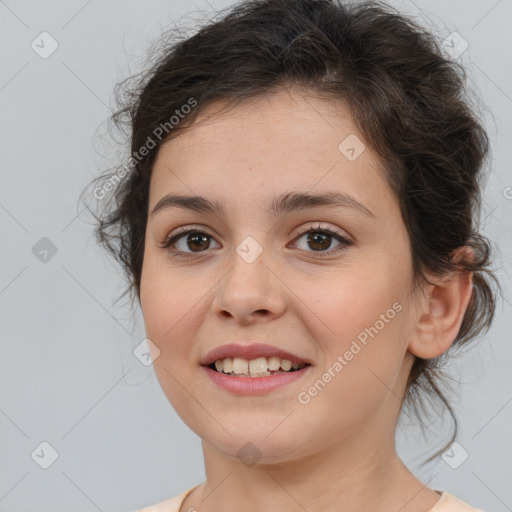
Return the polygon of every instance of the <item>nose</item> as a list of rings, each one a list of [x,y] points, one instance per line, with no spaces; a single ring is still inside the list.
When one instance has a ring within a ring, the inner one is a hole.
[[[285,291],[285,286],[273,268],[270,259],[264,251],[253,260],[246,257],[242,247],[239,252],[234,251],[229,263],[230,268],[220,282],[217,288],[212,305],[215,315],[224,319],[232,319],[242,325],[248,325],[256,321],[270,321],[282,315],[286,308]]]

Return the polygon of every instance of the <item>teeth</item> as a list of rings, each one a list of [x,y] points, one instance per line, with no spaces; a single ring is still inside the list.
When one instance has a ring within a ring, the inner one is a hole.
[[[281,363],[281,367],[284,371],[288,371],[291,370],[292,364],[293,363],[289,360],[282,360]]]
[[[256,359],[250,360],[248,365],[249,373],[254,374],[264,373],[267,371],[268,365],[267,361],[265,357],[261,357]]]
[[[244,374],[248,373],[249,369],[249,360],[241,358],[234,358],[233,361],[233,366],[232,371],[237,374]]]
[[[271,371],[275,371],[279,370],[281,362],[281,359],[277,357],[271,357],[268,361],[268,370]]]
[[[244,358],[228,358],[216,360],[214,364],[216,371],[227,374],[243,376],[266,376],[270,375],[274,372],[282,373],[300,369],[304,367],[305,363],[293,363],[289,360],[283,359],[274,356],[269,358],[261,357],[249,360]]]
[[[227,358],[223,360],[223,367],[222,371],[226,373],[229,373],[233,371],[233,359],[229,358]]]

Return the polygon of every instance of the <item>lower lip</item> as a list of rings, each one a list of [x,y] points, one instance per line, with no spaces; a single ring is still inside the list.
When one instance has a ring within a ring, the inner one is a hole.
[[[303,368],[289,373],[281,373],[268,376],[258,377],[242,377],[232,376],[213,370],[207,366],[202,367],[213,382],[224,389],[235,394],[244,395],[248,395],[265,394],[275,389],[296,381],[305,375],[309,371],[310,365],[308,365]]]

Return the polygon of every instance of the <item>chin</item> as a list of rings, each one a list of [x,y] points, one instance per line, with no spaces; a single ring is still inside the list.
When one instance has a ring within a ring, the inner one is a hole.
[[[217,430],[217,435],[212,435],[212,432],[195,432],[200,437],[219,454],[227,458],[240,461],[248,467],[256,463],[261,466],[263,464],[276,464],[285,463],[301,457],[306,440],[302,442],[291,432],[284,430],[280,433],[274,432],[268,436],[268,431],[262,432],[255,432],[251,429],[234,431],[230,430],[232,437],[219,427],[222,433]]]

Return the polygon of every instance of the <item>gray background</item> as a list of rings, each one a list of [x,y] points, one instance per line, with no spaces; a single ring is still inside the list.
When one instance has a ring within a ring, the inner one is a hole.
[[[129,511],[168,498],[204,479],[200,439],[181,422],[162,393],[151,366],[145,367],[131,352],[145,337],[140,315],[133,317],[123,302],[114,304],[123,284],[115,266],[95,244],[91,226],[76,199],[91,178],[115,163],[115,146],[109,147],[97,130],[108,118],[114,84],[138,69],[150,42],[167,26],[189,11],[188,24],[231,2],[107,1],[46,1],[0,0],[1,73],[0,77],[1,157],[0,215],[2,234],[0,293],[1,356],[0,361],[0,511]],[[399,451],[407,465],[430,487],[447,490],[486,512],[512,511],[512,429],[511,330],[510,272],[512,196],[511,151],[512,87],[511,40],[512,0],[482,1],[403,0],[390,2],[405,13],[413,14],[443,40],[455,30],[470,44],[458,59],[467,67],[470,81],[487,107],[482,111],[493,144],[492,175],[486,184],[483,232],[496,241],[496,267],[507,297],[498,303],[496,321],[487,335],[453,363],[451,372],[462,381],[455,407],[460,423],[458,458],[465,449],[469,456],[456,470],[441,458],[422,468],[418,461],[446,440],[442,424],[432,425],[428,452],[415,425],[408,426],[409,435],[398,434]],[[45,60],[30,45],[46,30],[60,46]],[[52,453],[39,443],[46,441],[58,452],[58,459],[45,470],[40,466]],[[58,251],[41,262],[41,251],[50,245],[46,236]]]

